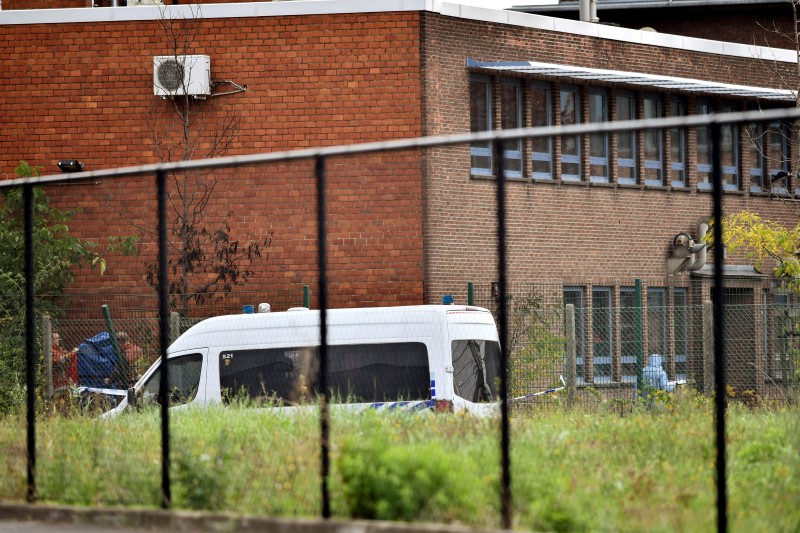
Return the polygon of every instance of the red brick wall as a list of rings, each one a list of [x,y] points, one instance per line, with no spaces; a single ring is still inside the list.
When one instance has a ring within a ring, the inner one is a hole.
[[[700,218],[711,216],[711,193],[696,191],[695,162],[689,151],[689,187],[685,190],[635,186],[600,185],[534,182],[529,178],[508,181],[508,260],[510,283],[541,282],[612,285],[632,285],[635,278],[645,278],[661,285],[688,282],[686,277],[667,279],[666,261],[674,235],[683,231],[694,235]],[[434,135],[469,131],[469,73],[465,67],[466,57],[480,61],[529,60],[738,83],[753,79],[766,86],[782,86],[757,61],[639,45],[447,18],[430,13],[423,20],[423,62],[425,70],[425,134]],[[426,245],[427,297],[434,301],[444,293],[456,293],[462,301],[466,297],[465,280],[483,283],[498,279],[496,262],[495,181],[470,176],[469,147],[443,148],[426,159],[427,180]],[[746,207],[793,225],[797,219],[779,202],[745,192],[725,194],[725,208],[729,213]],[[741,189],[749,187],[749,175],[740,173]],[[785,64],[787,74],[793,65]]]
[[[228,155],[264,152],[420,136],[418,13],[384,13],[380,14],[202,20],[192,53],[211,55],[212,78],[247,85],[247,92],[212,98],[200,103],[207,128],[236,113],[242,127]],[[157,162],[146,118],[154,113],[168,116],[171,103],[152,96],[152,56],[172,53],[157,21],[45,25],[13,25],[3,27],[0,76],[4,87],[0,102],[4,125],[0,140],[0,166],[6,178],[20,159],[44,168],[44,173],[57,173],[56,162],[65,157],[81,159],[89,170]],[[329,237],[331,294],[333,305],[415,303],[422,301],[422,251],[419,245],[422,210],[419,155],[397,154],[329,161]],[[316,295],[316,199],[311,162],[282,168],[249,168],[219,173],[210,218],[228,218],[235,239],[260,239],[273,235],[268,257],[256,262],[249,289],[266,291],[309,284]],[[81,271],[74,292],[145,292],[143,263],[154,258],[154,184],[152,177],[49,187],[56,205],[82,207],[71,228],[77,235],[102,243],[108,234],[139,234],[142,239],[141,255],[133,260],[110,257],[110,267],[103,278]]]

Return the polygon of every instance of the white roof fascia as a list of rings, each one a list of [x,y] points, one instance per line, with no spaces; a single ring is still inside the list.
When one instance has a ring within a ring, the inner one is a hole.
[[[649,32],[499,9],[494,9],[439,0],[294,0],[277,2],[257,2],[193,5],[17,10],[0,10],[0,25],[53,24],[159,20],[163,15],[175,18],[193,18],[199,13],[202,18],[211,19],[357,13],[425,11],[462,19],[483,21],[542,30],[659,47],[737,57],[756,58],[779,62],[796,63],[798,59],[796,51],[747,45]]]

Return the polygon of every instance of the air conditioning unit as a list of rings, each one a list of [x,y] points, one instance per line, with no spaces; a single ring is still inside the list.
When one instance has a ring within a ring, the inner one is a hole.
[[[154,94],[163,98],[188,95],[198,98],[205,98],[211,94],[210,73],[210,57],[203,55],[175,55],[171,56],[154,56]]]

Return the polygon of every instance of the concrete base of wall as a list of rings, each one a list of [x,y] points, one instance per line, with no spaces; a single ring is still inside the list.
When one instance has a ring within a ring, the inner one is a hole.
[[[426,524],[409,524],[374,521],[354,521],[307,519],[289,519],[243,516],[230,514],[189,511],[170,511],[150,509],[108,508],[90,508],[59,505],[12,503],[0,503],[0,522],[34,522],[39,523],[101,526],[119,530],[132,529],[178,532],[191,531],[203,532],[256,533],[406,533],[475,533],[481,531],[489,532],[498,530],[481,530],[457,526]]]

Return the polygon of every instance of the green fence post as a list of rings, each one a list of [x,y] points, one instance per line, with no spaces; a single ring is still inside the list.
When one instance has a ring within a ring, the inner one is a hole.
[[[104,304],[101,307],[112,345],[117,360],[117,364],[121,363],[124,370],[124,372],[118,372],[115,370],[115,377],[123,376],[128,381],[130,377],[125,356],[121,351],[111,317],[108,305]],[[119,387],[128,388],[128,383],[118,384]]]
[[[303,307],[309,308],[310,310],[310,292],[309,287],[308,285],[304,285],[303,290]]]
[[[643,312],[642,289],[642,284],[641,279],[635,279],[635,329],[636,363],[636,369],[637,381],[635,394],[638,396],[641,392],[643,384],[644,352],[643,325]]]
[[[473,306],[475,305],[474,294],[474,283],[472,282],[468,282],[467,285],[467,289],[468,293],[467,295],[468,305]]]

